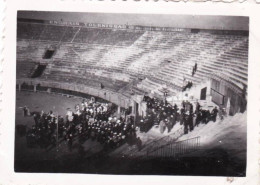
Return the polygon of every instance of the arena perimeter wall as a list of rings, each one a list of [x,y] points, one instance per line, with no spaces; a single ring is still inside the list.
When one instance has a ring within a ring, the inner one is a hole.
[[[71,91],[78,92],[83,94],[90,95],[101,98],[117,105],[124,108],[128,108],[131,104],[131,100],[130,98],[118,93],[107,90],[94,88],[95,87],[90,87],[85,85],[77,84],[61,83],[42,80],[28,79],[17,79],[16,84],[17,85],[19,90],[21,90],[21,88],[22,84],[26,84],[29,86],[31,86],[31,90],[35,92],[38,92],[37,88],[40,87],[47,87],[46,91],[50,93],[55,89],[59,89],[67,91]]]

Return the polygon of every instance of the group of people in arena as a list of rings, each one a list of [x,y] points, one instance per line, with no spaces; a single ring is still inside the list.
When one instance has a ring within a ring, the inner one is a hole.
[[[48,113],[40,112],[42,113],[35,112],[31,112],[34,118],[35,124],[27,133],[27,141],[28,145],[37,144],[42,147],[55,146],[57,142],[62,140],[66,140],[70,151],[72,148],[73,140],[78,139],[78,143],[82,143],[88,139],[95,140],[104,145],[104,149],[108,149],[117,147],[126,142],[131,145],[136,144],[139,148],[141,144],[141,139],[136,137],[136,128],[134,125],[134,121],[132,117],[126,117],[127,119],[122,117],[118,118],[113,116],[115,112],[116,108],[113,104],[102,103],[98,103],[94,101],[89,100],[84,100],[81,105],[77,104],[74,111],[68,109],[67,113],[65,118],[56,114],[56,115],[51,111]]]
[[[148,113],[146,117],[141,120],[141,124],[140,129],[142,131],[146,131],[155,123],[159,124],[160,132],[164,134],[166,127],[169,133],[174,125],[178,122],[184,126],[184,134],[187,134],[188,132],[193,130],[195,126],[197,126],[201,123],[206,124],[210,121],[216,122],[217,115],[222,115],[222,119],[224,114],[223,109],[219,109],[215,106],[211,111],[204,109],[203,110],[201,106],[197,101],[195,109],[193,106],[193,104],[188,101],[183,101],[179,108],[176,104],[172,106],[165,100],[159,100],[155,98],[151,98],[145,95],[143,99],[147,104]]]
[[[66,141],[70,150],[72,149],[73,140],[78,139],[78,142],[82,144],[88,139],[94,140],[104,145],[104,149],[113,149],[125,143],[132,145],[136,144],[138,148],[141,148],[142,142],[136,133],[136,128],[133,117],[129,116],[121,117],[115,117],[116,106],[113,104],[103,103],[99,103],[94,100],[83,100],[81,105],[77,104],[74,110],[68,109],[65,117],[55,114],[51,110],[47,113],[43,112],[31,112],[35,123],[27,133],[27,143],[29,146],[38,145],[43,148],[47,148],[49,146],[56,146],[58,142]],[[225,114],[225,110],[215,107],[211,110],[203,109],[199,103],[197,102],[195,106],[188,101],[183,101],[180,106],[170,104],[165,100],[160,100],[156,98],[152,98],[145,95],[143,99],[147,105],[147,113],[145,117],[141,118],[137,125],[140,128],[140,132],[147,132],[154,125],[159,125],[159,130],[162,134],[167,130],[169,133],[178,121],[184,128],[184,135],[191,131],[200,124],[206,124],[210,121],[215,122],[218,115],[222,119]],[[23,110],[27,115],[28,111],[27,108]]]

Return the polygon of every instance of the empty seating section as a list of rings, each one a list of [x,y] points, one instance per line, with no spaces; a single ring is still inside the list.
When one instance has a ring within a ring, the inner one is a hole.
[[[40,62],[42,59],[44,55],[46,50],[51,44],[48,42],[38,41],[30,40],[28,41],[22,40],[17,42],[17,61],[29,61]]]
[[[52,69],[49,73],[44,75],[42,78],[48,80],[54,81],[71,83],[76,84],[84,84],[88,86],[96,87],[97,88],[101,88],[101,83],[103,86],[103,88],[108,90],[117,92],[120,89],[127,85],[129,83],[123,81],[115,80],[99,76],[92,75],[87,73],[83,73],[83,71],[76,69],[78,70],[66,70],[68,71],[57,69],[59,70]]]
[[[100,86],[98,80],[103,83],[108,83],[107,88],[118,90],[125,86],[125,82],[115,79],[114,73],[120,74],[129,74],[123,79],[131,79],[141,76],[146,78],[134,87],[134,91],[141,93],[145,91],[159,93],[159,89],[166,85],[174,92],[180,91],[184,85],[184,80],[191,81],[195,85],[200,83],[214,73],[220,74],[236,85],[241,88],[247,84],[248,54],[248,37],[240,35],[224,35],[207,32],[192,33],[187,31],[175,32],[140,31],[90,28],[82,27],[44,25],[43,24],[18,23],[17,63],[20,68],[22,62],[40,61],[46,49],[52,45],[56,46],[57,50],[46,70],[49,72],[44,75],[44,78],[59,80],[63,78],[67,81],[87,83],[92,83],[92,86]],[[192,76],[192,69],[197,62],[197,72]],[[21,77],[26,70],[21,70]]]
[[[31,61],[19,61],[18,63],[17,61],[16,69],[17,73],[16,74],[18,79],[21,78],[26,78],[30,77],[31,74],[35,66],[35,63]]]
[[[106,45],[102,45],[84,44],[64,43],[63,44],[59,46],[59,51],[52,58],[56,61],[62,61],[66,66],[66,63],[72,64],[74,62],[85,64],[89,66],[95,66],[98,62],[108,51],[111,47],[110,47]]]
[[[140,31],[131,31],[111,29],[85,28],[87,27],[60,26],[45,24],[31,23],[19,22],[17,26],[18,30],[18,39],[29,39],[42,40],[57,41],[68,42],[81,43],[94,44],[111,45],[115,45],[126,46],[130,45],[144,33]]]
[[[113,45],[129,45],[138,38],[141,33],[139,32],[130,32],[122,30],[105,29],[91,28],[81,28],[79,32],[76,36],[73,42],[82,43],[94,44]]]
[[[43,31],[41,35],[40,36],[39,40],[43,40],[56,41],[60,41],[66,31],[67,27],[59,26],[48,25]]]
[[[19,23],[18,21],[17,28],[17,38],[22,39],[30,39],[37,40],[39,39],[41,34],[44,29],[45,29],[46,25],[38,24],[23,23]]]
[[[248,62],[244,62],[248,60],[248,40],[243,40],[239,43],[229,51],[225,52],[219,57],[218,61],[222,62],[224,66],[223,70],[219,71],[222,75],[226,75],[231,82],[232,82],[238,86],[238,87],[243,88],[243,84],[247,86],[247,81],[248,75],[247,71],[248,67]]]
[[[63,42],[72,42],[76,34],[80,31],[80,27],[67,27],[65,32],[61,40]]]
[[[16,65],[17,71],[17,78],[21,78],[21,77],[25,78],[30,76],[32,71],[36,65],[37,63],[41,61],[45,51],[49,44],[47,43],[35,41],[29,40],[31,41],[20,40],[22,41],[17,42],[17,67]]]
[[[184,45],[177,47],[183,52],[177,53],[171,58],[175,59],[175,62],[171,62],[167,67],[165,67],[159,72],[154,74],[153,76],[166,82],[171,82],[181,87],[184,79],[191,81],[195,84],[201,82],[205,78],[212,74],[221,72],[227,75],[233,83],[240,87],[241,87],[241,83],[247,84],[247,64],[248,42],[246,37],[240,36],[234,36],[216,35],[201,33],[198,38],[194,39],[196,37],[190,38]],[[194,76],[192,76],[192,69],[195,63],[199,64],[198,65],[198,69]],[[226,57],[231,54],[230,53],[239,57]],[[242,47],[244,49],[236,49]],[[238,51],[242,51],[242,53]]]

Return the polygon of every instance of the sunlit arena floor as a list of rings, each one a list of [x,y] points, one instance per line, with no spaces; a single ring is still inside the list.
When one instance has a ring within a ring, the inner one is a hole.
[[[73,142],[72,150],[70,151],[66,142],[61,140],[57,147],[49,147],[45,149],[38,147],[32,148],[28,148],[26,144],[26,136],[19,136],[16,132],[15,143],[15,172],[43,172],[86,173],[113,174],[135,174],[140,175],[144,174],[151,175],[195,175],[218,176],[245,176],[246,166],[246,113],[226,118],[224,121],[215,123],[211,122],[206,125],[201,125],[197,127],[190,134],[182,136],[179,140],[183,140],[201,135],[201,150],[173,159],[169,158],[165,159],[160,158],[154,159],[136,158],[134,159],[116,155],[118,151],[126,150],[130,147],[126,144],[115,150],[107,153],[103,151],[103,146],[97,142],[89,140],[85,141],[83,144],[79,144],[76,138]],[[16,125],[26,125],[29,129],[34,123],[33,117],[23,117],[23,111],[19,107],[27,106],[32,111],[39,111],[43,110],[47,112],[51,110],[55,113],[65,116],[67,108],[74,109],[75,104],[80,103],[82,99],[80,98],[69,97],[58,95],[44,93],[22,92],[16,92]],[[161,137],[158,128],[154,127],[147,133],[142,133],[138,132],[138,136],[145,142]],[[177,124],[173,131],[181,125]]]

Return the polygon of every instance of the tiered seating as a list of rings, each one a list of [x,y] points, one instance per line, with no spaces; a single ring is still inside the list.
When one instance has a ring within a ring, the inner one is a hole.
[[[113,45],[129,45],[133,43],[142,33],[140,32],[131,32],[120,30],[107,29],[89,28],[81,28],[79,32],[76,36],[73,42],[80,43],[96,44]]]
[[[16,72],[17,78],[26,78],[30,77],[31,73],[33,70],[35,66],[35,63],[31,61],[21,61],[17,62],[16,68],[17,74]]]
[[[223,68],[220,72],[222,76],[226,76],[231,82],[235,84],[242,89],[244,84],[245,85],[247,86],[247,84],[248,72],[247,74],[248,67],[248,63],[246,62],[248,59],[248,40],[243,40],[245,41],[242,41],[236,46],[229,51],[222,54],[217,60],[222,62],[224,67]]]
[[[74,37],[76,33],[80,31],[80,27],[68,27],[67,26],[66,31],[63,36],[61,41],[64,42],[72,42]]]
[[[144,75],[149,74],[153,70],[157,70],[160,65],[171,55],[173,48],[178,46],[178,44],[182,42],[184,38],[179,38],[181,34],[173,34],[157,32],[151,32],[147,31],[135,42],[131,46],[127,47],[121,47],[115,46],[107,52],[97,65],[102,65],[111,68],[111,67],[116,68],[128,73],[140,73]],[[171,43],[175,43],[172,46]]]
[[[40,24],[23,23],[19,23],[18,21],[17,28],[17,38],[22,39],[32,39],[37,40],[39,39],[41,34],[44,29],[45,29],[46,25]]]
[[[64,44],[60,47],[59,51],[61,51],[61,53],[58,53],[57,51],[57,56],[56,56],[53,58],[57,60],[61,60],[64,62],[68,62],[70,63],[74,61],[83,63],[87,64],[91,66],[95,65],[102,57],[107,51],[109,47],[107,46],[100,45],[96,45],[74,44]]]
[[[241,36],[230,36],[216,35],[206,34],[201,33],[200,36],[195,39],[195,37],[189,39],[189,41],[179,46],[180,52],[177,52],[172,56],[177,60],[169,65],[153,75],[153,76],[166,82],[172,82],[179,87],[183,87],[183,80],[185,79],[193,82],[195,85],[202,82],[206,78],[210,75],[222,71],[228,75],[229,75],[231,80],[236,81],[245,84],[247,80],[247,40]],[[242,50],[244,53],[237,55],[239,59],[228,57],[226,53],[233,53],[233,50]],[[192,76],[192,68],[196,62],[198,65],[198,69],[194,76]],[[238,49],[240,44],[245,45],[243,49]],[[242,69],[238,62],[242,63],[243,68]],[[230,65],[229,60],[234,62]],[[239,67],[235,67],[235,65],[239,65]]]
[[[83,84],[89,86],[95,87],[97,88],[101,88],[101,82],[104,87],[104,89],[110,90],[116,92],[120,89],[127,85],[129,83],[123,81],[115,80],[110,79],[99,76],[91,75],[88,74],[83,71],[77,70],[79,69],[67,71],[63,70],[56,70],[52,69],[49,73],[42,76],[43,79],[48,80],[54,81],[71,83],[76,84]]]
[[[25,40],[19,40],[17,43],[17,61],[25,61],[29,60],[31,61],[38,62],[42,60],[46,50],[51,44],[47,41],[39,41],[29,40],[31,41]]]
[[[63,72],[75,70],[85,75],[94,75],[102,78],[102,72],[106,77],[115,79],[113,74],[128,74],[130,80],[138,77],[147,78],[132,88],[139,89],[141,94],[144,90],[149,92],[153,91],[157,92],[163,85],[167,85],[172,92],[180,91],[185,83],[184,80],[191,81],[195,85],[200,83],[214,73],[219,73],[237,86],[242,88],[243,85],[247,85],[247,73],[248,37],[237,35],[224,35],[207,32],[192,33],[188,32],[163,32],[105,29],[65,26],[57,26],[45,24],[27,23],[18,23],[17,61],[41,61],[46,49],[51,46],[57,48],[52,60],[46,70],[53,74],[52,70],[63,69]],[[192,77],[192,69],[196,62],[198,66],[196,73]],[[49,74],[47,78],[51,78]]]
[[[43,40],[56,41],[60,41],[66,31],[66,28],[68,27],[58,26],[48,25],[44,30],[41,35],[40,34],[39,40]]]

